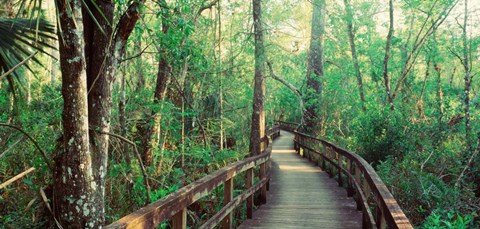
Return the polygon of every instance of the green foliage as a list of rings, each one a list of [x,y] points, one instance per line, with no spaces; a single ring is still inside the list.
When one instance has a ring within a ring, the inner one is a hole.
[[[402,158],[405,153],[412,149],[414,139],[410,138],[411,130],[408,123],[405,119],[401,112],[387,110],[388,108],[369,107],[368,112],[361,114],[351,121],[353,137],[352,145],[356,152],[368,161],[376,165],[390,157],[395,158]]]
[[[475,214],[462,214],[458,212],[435,211],[427,217],[424,223],[420,228],[425,229],[447,229],[451,228],[460,229],[473,229],[480,228],[480,225],[475,223],[474,220]]]

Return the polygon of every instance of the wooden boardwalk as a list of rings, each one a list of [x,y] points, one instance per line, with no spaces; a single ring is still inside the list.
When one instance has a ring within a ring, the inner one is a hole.
[[[330,179],[327,173],[323,171],[318,167],[297,155],[293,148],[293,139],[294,135],[288,132],[281,131],[281,136],[274,141],[272,155],[270,189],[267,199],[267,204],[261,206],[253,213],[253,218],[245,221],[239,228],[350,228],[362,228],[362,212],[356,210],[356,205],[353,199],[347,197],[346,189],[339,187],[335,179]]]

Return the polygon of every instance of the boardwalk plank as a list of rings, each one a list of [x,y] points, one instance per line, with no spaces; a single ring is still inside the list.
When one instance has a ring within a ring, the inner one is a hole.
[[[356,206],[353,198],[347,198],[347,194],[345,189],[338,186],[337,182],[329,177],[326,173],[306,160],[295,154],[293,147],[293,134],[288,132],[282,131],[280,136],[273,144],[270,189],[267,198],[267,204],[260,206],[253,214],[253,218],[245,221],[239,228],[312,228],[361,228],[362,224],[362,215],[360,211],[356,211]]]

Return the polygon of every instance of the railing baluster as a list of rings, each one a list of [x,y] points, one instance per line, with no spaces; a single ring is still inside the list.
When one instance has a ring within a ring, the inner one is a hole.
[[[382,212],[379,206],[376,206],[376,222],[378,229],[383,229],[387,228],[386,222],[384,217],[383,216]]]
[[[343,162],[342,157],[340,154],[336,153],[337,157],[338,165],[338,176],[339,178],[338,183],[339,187],[343,187],[343,183],[342,172],[343,164],[342,166]]]
[[[264,204],[267,202],[267,190],[265,185],[263,186],[262,187],[260,193],[260,201],[263,205]],[[260,180],[262,180],[265,176],[266,178],[266,167],[265,163],[264,163],[260,165]]]
[[[247,210],[247,218],[250,219],[253,217],[253,207],[254,203],[253,202],[253,195],[254,197],[253,193],[251,196],[247,198],[246,202]],[[246,171],[246,187],[247,189],[253,186],[253,168],[251,168]]]
[[[347,196],[349,197],[353,196],[354,191],[352,178],[349,175],[348,180]],[[348,172],[349,170],[350,175],[353,175],[353,162],[347,158]]]
[[[188,209],[184,208],[181,210],[172,217],[172,228],[175,229],[186,229],[187,217],[187,210]]]
[[[361,185],[361,170],[360,170],[358,165],[356,163],[355,165],[355,179],[358,185]],[[357,210],[361,210],[362,208],[362,206],[361,195],[359,191],[361,191],[360,189],[356,194]],[[361,190],[361,187],[357,187],[360,188]]]
[[[233,198],[233,178],[231,178],[224,182],[224,205],[228,204]],[[233,211],[232,211],[223,219],[222,226],[223,229],[230,229],[232,228],[233,218]]]

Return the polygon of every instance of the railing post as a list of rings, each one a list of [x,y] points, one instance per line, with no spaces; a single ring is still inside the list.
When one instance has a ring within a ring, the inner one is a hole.
[[[246,201],[247,211],[247,218],[250,219],[253,217],[253,196],[254,196],[253,194],[249,196]],[[254,179],[253,174],[253,168],[251,168],[246,171],[246,187],[247,189],[253,186],[253,180]]]
[[[369,221],[368,210],[364,210],[362,213],[362,229],[367,229],[371,228],[369,226]]]
[[[349,175],[348,179],[347,196],[349,197],[353,196],[354,191],[352,178]],[[352,160],[351,160],[347,158],[347,162],[348,170],[351,176],[352,174],[353,176],[353,164]]]
[[[334,167],[332,163],[333,159],[334,161],[332,154],[332,148],[330,147],[328,147],[328,156],[326,156],[330,159],[329,164],[329,177],[332,178],[334,177]]]
[[[172,217],[172,228],[175,229],[186,229],[187,215],[187,210],[188,209],[184,208],[181,210]]]
[[[339,178],[338,183],[339,187],[343,187],[343,183],[342,170],[343,166],[342,163],[343,165],[342,155],[341,155],[338,153],[336,153],[338,161],[338,176]]]
[[[263,185],[260,191],[260,201],[263,205],[264,204],[267,202],[267,190],[266,185]],[[260,180],[261,180],[266,177],[266,164],[264,163],[260,165]]]
[[[378,228],[379,229],[383,229],[387,228],[386,222],[384,217],[383,216],[382,212],[379,206],[376,206],[376,224]]]
[[[224,182],[224,205],[228,204],[233,198],[233,177]],[[223,229],[230,229],[232,228],[233,218],[233,211],[232,211],[223,219],[222,226]]]
[[[361,172],[357,164],[355,166],[355,179],[358,185],[361,185]],[[361,193],[360,195],[361,190],[361,187],[358,187],[359,191],[358,189],[356,201],[357,203],[357,210],[361,210],[362,208]]]
[[[323,171],[325,171],[326,165],[325,163],[326,159],[325,161],[326,153],[326,148],[322,143],[322,146],[321,146],[323,150],[321,150],[321,167]]]

